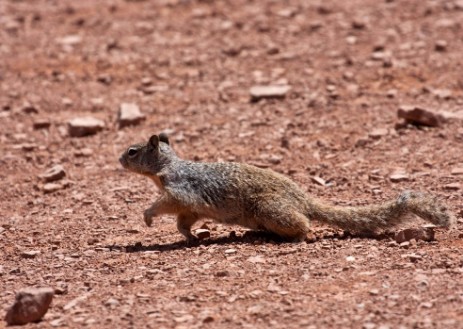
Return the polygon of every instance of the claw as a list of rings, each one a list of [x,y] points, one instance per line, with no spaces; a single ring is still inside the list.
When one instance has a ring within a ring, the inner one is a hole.
[[[153,220],[152,222],[153,215],[150,209],[146,209],[148,210],[145,210],[143,216],[144,216],[144,220],[145,224],[149,227],[151,227]]]

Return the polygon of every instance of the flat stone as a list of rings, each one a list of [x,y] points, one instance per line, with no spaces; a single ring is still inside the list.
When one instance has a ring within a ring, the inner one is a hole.
[[[63,37],[56,40],[58,44],[69,46],[73,46],[78,44],[82,42],[82,37],[78,35],[70,35]]]
[[[434,227],[430,226],[426,226],[428,227],[416,228],[410,228],[402,230],[396,233],[394,239],[396,242],[400,244],[404,242],[407,242],[413,239],[418,240],[428,241],[432,241],[436,238],[435,237]]]
[[[444,189],[449,190],[454,190],[454,191],[462,189],[461,188],[461,184],[459,183],[451,183],[444,185]]]
[[[122,128],[131,125],[136,125],[145,120],[145,115],[142,114],[140,110],[139,106],[133,103],[122,103],[120,106],[118,120],[119,128]]]
[[[25,258],[30,259],[34,258],[41,253],[39,250],[32,250],[30,251],[24,251],[21,253],[21,257]]]
[[[414,262],[418,262],[416,261],[422,260],[423,257],[417,254],[413,253],[409,254],[407,254],[400,256],[403,258],[407,258],[411,261]]]
[[[51,124],[49,120],[45,118],[40,118],[42,119],[36,119],[33,123],[33,129],[37,130],[42,129],[47,129],[49,128]]]
[[[284,98],[288,92],[291,88],[290,86],[286,85],[267,85],[269,86],[257,85],[259,86],[254,86],[250,89],[251,101],[257,101],[261,99],[276,98]]]
[[[463,167],[455,167],[457,168],[453,168],[451,171],[451,174],[454,175],[463,175]]]
[[[106,306],[112,307],[113,308],[119,305],[120,304],[118,300],[114,298],[110,298],[103,304]]]
[[[394,173],[389,176],[389,178],[391,181],[392,182],[398,182],[407,181],[409,180],[409,176],[405,173]]]
[[[228,255],[235,254],[237,252],[236,249],[230,248],[232,249],[228,249],[223,252]]]
[[[432,92],[437,98],[447,100],[452,98],[452,91],[448,89],[434,89]]]
[[[322,178],[318,176],[312,176],[311,179],[313,182],[321,186],[326,186],[326,181]]]
[[[143,86],[142,89],[143,93],[148,95],[156,93],[168,91],[169,87],[165,85],[150,85],[148,86]]]
[[[210,231],[208,229],[204,229],[200,228],[200,229],[195,230],[195,234],[200,240],[205,239],[210,237],[211,235]]]
[[[377,289],[372,289],[369,291],[370,295],[377,296],[375,295],[379,295],[379,290]]]
[[[405,119],[406,122],[411,124],[427,126],[432,127],[437,127],[441,125],[444,121],[444,117],[440,114],[421,107],[415,106],[400,106],[398,112],[398,117]]]
[[[39,176],[46,182],[51,182],[59,180],[66,176],[66,174],[63,166],[61,165],[55,165],[55,166],[51,168],[46,171],[41,175]]]
[[[370,137],[374,139],[379,139],[384,136],[386,136],[389,134],[389,130],[386,128],[375,128],[377,129],[373,129],[369,134]]]
[[[454,122],[456,121],[463,120],[463,110],[461,110],[456,112],[442,111],[438,113],[443,117],[443,119],[447,122]]]
[[[105,123],[101,120],[91,117],[81,117],[73,119],[68,122],[68,132],[71,137],[81,137],[95,134],[100,131],[105,127]]]
[[[447,41],[443,40],[439,40],[437,41],[436,41],[435,45],[435,49],[436,51],[440,51],[441,52],[446,51],[448,45]]]
[[[88,297],[87,295],[83,295],[78,297],[77,297],[72,300],[65,305],[63,306],[63,310],[66,311],[68,311],[73,308],[79,303],[87,299]]]
[[[32,104],[25,102],[21,108],[21,111],[27,114],[37,114],[39,111],[37,107]]]
[[[48,183],[43,186],[43,191],[46,193],[50,193],[54,192],[63,188],[64,187],[60,184],[54,183]]]
[[[364,19],[360,18],[357,18],[353,20],[351,26],[355,29],[364,29],[366,26],[366,21]]]
[[[7,312],[5,319],[8,325],[23,325],[31,322],[35,322],[41,319],[45,315],[48,310],[54,295],[54,290],[49,287],[43,287],[41,288],[27,288],[22,290],[17,293],[14,304]]]

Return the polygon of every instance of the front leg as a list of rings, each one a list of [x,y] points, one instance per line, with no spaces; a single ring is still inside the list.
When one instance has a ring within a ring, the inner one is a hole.
[[[172,200],[169,196],[164,194],[157,200],[150,207],[145,210],[143,215],[145,223],[149,228],[152,224],[152,218],[158,215],[176,213],[178,212],[178,207],[175,201]]]
[[[186,237],[188,243],[193,242],[197,240],[198,239],[195,235],[191,233],[191,228],[195,222],[199,220],[200,218],[197,214],[191,213],[182,213],[178,215],[177,220],[177,227],[180,233]]]

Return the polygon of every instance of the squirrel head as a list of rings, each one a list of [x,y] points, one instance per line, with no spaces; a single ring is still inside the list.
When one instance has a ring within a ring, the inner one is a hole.
[[[144,143],[135,144],[128,147],[118,159],[124,168],[137,173],[149,176],[155,175],[159,172],[176,157],[174,152],[169,145],[169,139],[165,133],[161,133],[160,135],[152,135],[148,141]]]

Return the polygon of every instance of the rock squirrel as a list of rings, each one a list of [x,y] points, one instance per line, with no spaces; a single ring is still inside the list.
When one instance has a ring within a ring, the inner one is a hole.
[[[144,222],[151,227],[153,217],[162,214],[177,214],[177,229],[190,241],[197,238],[191,233],[191,226],[201,218],[211,218],[220,223],[240,225],[251,229],[269,231],[289,240],[303,240],[309,231],[309,219],[317,220],[351,232],[365,233],[388,228],[404,220],[404,215],[412,213],[438,226],[449,227],[453,224],[454,218],[434,197],[417,192],[409,191],[404,192],[395,200],[372,206],[346,207],[328,205],[310,197],[290,179],[271,170],[263,169],[247,164],[227,162],[207,163],[187,161],[179,158],[170,146],[167,134],[152,135],[148,142],[132,145],[123,153],[119,160],[124,168],[151,178],[163,194],[144,213]]]

